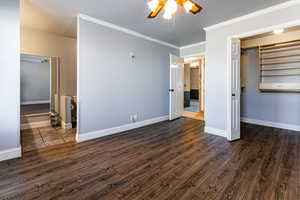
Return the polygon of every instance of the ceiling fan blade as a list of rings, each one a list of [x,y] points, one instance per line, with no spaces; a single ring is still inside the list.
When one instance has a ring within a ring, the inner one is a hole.
[[[202,9],[202,7],[195,2],[191,0],[188,0],[194,4],[194,5],[190,11],[191,13],[195,14],[199,13]]]
[[[154,18],[159,14],[162,9],[161,5],[160,7],[159,5],[154,12],[153,10],[149,15],[148,18]]]
[[[167,1],[168,0],[162,0],[164,1],[160,1],[160,2],[156,9],[149,14],[148,18],[155,18],[160,12],[164,7]]]

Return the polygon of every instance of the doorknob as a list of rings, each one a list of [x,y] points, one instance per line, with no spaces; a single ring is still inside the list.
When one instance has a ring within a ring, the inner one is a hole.
[[[232,93],[232,97],[235,97],[237,95],[234,93]]]
[[[169,92],[174,92],[174,89],[169,89]]]

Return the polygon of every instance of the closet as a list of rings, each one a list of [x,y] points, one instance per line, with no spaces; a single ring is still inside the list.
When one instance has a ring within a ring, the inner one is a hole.
[[[284,30],[283,34],[277,35],[272,32],[241,39],[241,120],[249,123],[253,123],[263,125],[279,127],[296,127],[300,126],[300,27],[292,27],[294,28]]]

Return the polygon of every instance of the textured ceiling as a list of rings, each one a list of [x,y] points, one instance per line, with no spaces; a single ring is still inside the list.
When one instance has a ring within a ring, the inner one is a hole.
[[[195,0],[204,8],[198,15],[186,14],[182,8],[178,11],[174,20],[164,20],[161,14],[155,19],[152,20],[147,18],[149,11],[147,7],[147,0],[21,0],[22,12],[22,26],[63,35],[75,37],[76,27],[76,15],[79,13],[85,14],[127,28],[146,35],[178,46],[182,46],[200,42],[205,40],[205,33],[202,28],[211,25],[250,13],[260,9],[266,8],[276,4],[285,2],[289,0],[199,0]]]

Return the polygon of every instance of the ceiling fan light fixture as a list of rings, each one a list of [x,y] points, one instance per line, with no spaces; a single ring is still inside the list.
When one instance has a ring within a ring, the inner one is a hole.
[[[167,0],[167,2],[165,6],[165,9],[166,13],[170,14],[168,13],[172,14],[171,15],[175,13],[177,10],[178,6],[176,1],[174,0]]]
[[[163,18],[164,18],[168,20],[172,19],[172,13],[171,13],[166,10],[164,13]]]
[[[164,17],[166,19],[171,19],[176,12],[179,6],[184,8],[186,11],[191,13],[195,15],[195,14],[199,13],[202,9],[202,7],[192,0],[149,0],[147,4],[151,12],[148,16],[148,18],[152,19],[158,16],[158,15],[163,9],[165,10]]]
[[[194,6],[195,5],[191,2],[187,0],[186,2],[185,0],[184,7],[186,11],[186,12],[190,12]]]
[[[151,11],[155,11],[159,4],[159,0],[152,0],[147,3],[149,8]]]

